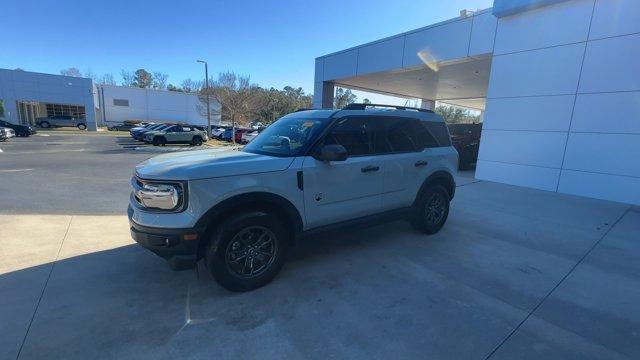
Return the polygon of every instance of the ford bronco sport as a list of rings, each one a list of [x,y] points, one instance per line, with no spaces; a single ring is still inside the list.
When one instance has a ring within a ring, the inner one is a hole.
[[[302,236],[339,227],[369,223],[378,224],[383,220],[407,219],[418,230],[426,234],[437,233],[445,223],[455,190],[454,175],[459,158],[442,117],[427,110],[364,104],[352,104],[341,110],[312,110],[295,112],[279,119],[240,151],[203,150],[160,155],[137,165],[132,182],[133,190],[128,211],[132,237],[141,245],[167,260],[175,270],[193,267],[201,258],[221,286],[233,291],[247,291],[264,285],[274,278],[283,265],[289,247]]]
[[[208,140],[208,137],[205,131],[197,129],[193,127],[178,125],[174,125],[163,129],[145,132],[143,136],[143,141],[146,143],[150,143],[156,146],[163,146],[166,144],[187,143],[196,146],[200,146],[203,142]]]

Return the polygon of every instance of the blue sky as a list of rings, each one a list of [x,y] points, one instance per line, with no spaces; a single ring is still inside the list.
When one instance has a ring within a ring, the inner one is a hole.
[[[207,59],[210,73],[228,70],[250,75],[253,82],[265,87],[302,86],[306,92],[313,92],[314,61],[315,57],[458,16],[459,10],[491,7],[493,0],[443,0],[299,1],[292,0],[272,1],[140,1],[136,0],[82,1],[57,0],[53,1],[7,0],[2,6],[2,30],[5,40],[0,51],[0,68],[21,68],[30,71],[58,74],[62,68],[75,67],[99,74],[112,73],[119,82],[121,69],[133,70],[140,68],[169,74],[169,83],[179,84],[184,78],[202,78],[202,65],[196,63],[196,59]]]

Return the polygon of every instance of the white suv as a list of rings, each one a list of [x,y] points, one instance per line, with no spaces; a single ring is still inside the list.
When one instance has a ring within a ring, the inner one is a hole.
[[[366,223],[378,224],[383,220],[408,219],[421,233],[434,234],[444,225],[455,190],[454,176],[459,156],[451,144],[450,137],[442,117],[428,110],[353,104],[342,110],[312,110],[295,112],[279,119],[241,150],[220,151],[208,150],[166,154],[149,159],[136,167],[128,212],[132,236],[138,243],[162,257],[176,270],[193,267],[198,260],[203,258],[214,277],[223,287],[235,291],[247,291],[269,283],[283,266],[288,248],[300,237],[321,231]]]

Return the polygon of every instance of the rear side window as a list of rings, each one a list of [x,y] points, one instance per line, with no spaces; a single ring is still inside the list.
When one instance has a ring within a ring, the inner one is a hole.
[[[435,139],[439,145],[443,147],[447,146],[451,146],[451,141],[449,132],[445,123],[443,122],[424,122],[427,129],[430,133]]]
[[[338,120],[324,140],[324,144],[339,144],[345,147],[349,156],[354,156],[369,155],[374,153],[374,138],[373,123],[369,117],[349,117]]]
[[[425,148],[438,147],[439,145],[426,126],[426,122],[416,119],[392,117],[381,117],[374,120],[379,124],[376,146],[376,153],[390,153],[417,152],[421,151]]]

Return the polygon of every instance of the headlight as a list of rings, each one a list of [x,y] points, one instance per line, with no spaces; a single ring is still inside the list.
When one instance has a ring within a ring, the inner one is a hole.
[[[176,211],[183,207],[184,201],[184,189],[181,183],[158,183],[141,181],[136,179],[134,194],[136,199],[140,205],[146,208],[168,211]]]

